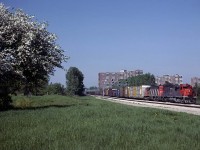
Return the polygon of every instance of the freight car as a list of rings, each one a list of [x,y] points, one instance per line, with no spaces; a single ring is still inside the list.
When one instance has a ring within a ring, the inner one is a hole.
[[[117,89],[107,88],[109,89],[104,89],[104,94],[105,96],[116,97],[121,97],[119,95],[120,91]]]
[[[144,99],[148,100],[163,101],[168,102],[187,103],[196,103],[196,99],[194,91],[191,85],[187,84],[180,84],[180,86],[170,85],[151,86],[150,85],[134,86],[130,86],[122,87],[118,89],[114,89],[108,88],[110,89],[105,89],[105,96],[109,96],[129,98]]]

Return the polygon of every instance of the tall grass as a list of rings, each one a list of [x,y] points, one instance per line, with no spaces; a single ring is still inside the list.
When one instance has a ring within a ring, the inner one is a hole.
[[[200,117],[183,113],[177,113],[164,110],[134,107],[97,100],[91,97],[80,97],[72,98],[61,96],[46,96],[44,97],[36,97],[30,98],[31,103],[29,107],[27,108],[12,110],[0,113],[0,119],[1,123],[0,128],[0,149],[139,149],[146,149],[150,150],[161,149],[182,149],[200,149]],[[22,98],[16,97],[15,103]]]
[[[13,107],[17,109],[23,109],[36,108],[53,107],[65,107],[75,105],[87,104],[82,101],[81,101],[79,97],[73,96],[75,97],[68,97],[59,95],[55,95],[37,96],[30,96],[30,97],[19,95],[21,96],[14,96],[12,97],[13,101]]]

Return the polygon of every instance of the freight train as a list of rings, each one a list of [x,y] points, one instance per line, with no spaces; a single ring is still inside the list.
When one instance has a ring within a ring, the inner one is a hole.
[[[130,98],[141,99],[159,101],[169,102],[184,103],[196,103],[196,99],[194,90],[192,86],[188,84],[180,84],[179,86],[171,85],[149,86],[151,85],[132,86],[121,87],[118,89],[114,89],[110,88],[104,89],[104,95],[106,96],[117,97]]]

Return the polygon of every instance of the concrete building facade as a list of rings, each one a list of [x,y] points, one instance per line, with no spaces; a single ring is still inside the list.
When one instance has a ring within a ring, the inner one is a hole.
[[[200,86],[200,78],[196,77],[192,77],[194,78],[191,78],[191,85],[194,87],[197,83],[197,86]]]
[[[102,72],[98,74],[98,79],[99,89],[102,89],[106,87],[112,87],[112,85],[116,82],[117,82],[121,79],[127,79],[127,78],[139,75],[142,75],[143,74],[143,70],[139,70],[129,71],[125,70],[121,70],[118,72]]]
[[[175,75],[164,75],[160,77],[156,76],[158,77],[155,77],[155,81],[157,85],[161,85],[165,84],[166,81],[173,84],[178,84],[179,85],[183,83],[183,79],[182,76],[181,76],[177,74]]]

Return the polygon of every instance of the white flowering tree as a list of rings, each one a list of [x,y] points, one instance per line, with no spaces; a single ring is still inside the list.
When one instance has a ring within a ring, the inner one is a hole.
[[[26,86],[28,88],[30,84],[36,85],[39,80],[46,80],[50,74],[53,74],[55,67],[63,68],[61,64],[62,62],[67,61],[68,57],[64,56],[64,52],[56,43],[56,35],[51,33],[47,31],[47,23],[41,23],[35,20],[34,17],[24,13],[22,10],[8,11],[10,10],[0,3],[0,81],[1,85],[6,84],[11,81],[17,82],[20,78]],[[9,78],[5,77],[6,74],[9,74]],[[26,88],[26,93],[30,90]]]

